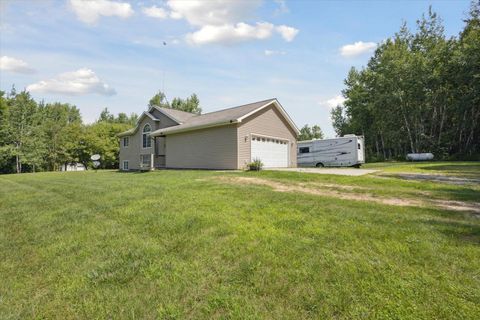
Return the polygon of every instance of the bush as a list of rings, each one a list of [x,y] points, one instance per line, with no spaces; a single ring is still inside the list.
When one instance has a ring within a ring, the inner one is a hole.
[[[259,171],[263,168],[263,164],[261,160],[257,158],[255,159],[253,159],[253,161],[247,165],[249,171]]]

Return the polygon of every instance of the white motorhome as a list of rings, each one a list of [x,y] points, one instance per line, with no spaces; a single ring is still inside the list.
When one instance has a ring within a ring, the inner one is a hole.
[[[334,167],[351,166],[358,167],[365,162],[364,136],[346,135],[345,136],[331,139],[319,139],[297,142],[297,165],[305,167],[328,167]]]

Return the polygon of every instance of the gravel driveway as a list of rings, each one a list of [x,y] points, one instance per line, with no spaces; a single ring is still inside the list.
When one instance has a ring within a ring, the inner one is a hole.
[[[360,176],[376,172],[379,170],[364,169],[348,168],[265,168],[265,170],[283,171],[300,172],[304,173],[327,174],[339,175],[354,176]]]

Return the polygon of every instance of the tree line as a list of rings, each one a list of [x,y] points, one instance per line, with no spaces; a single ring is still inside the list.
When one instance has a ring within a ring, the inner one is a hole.
[[[64,165],[75,163],[81,163],[87,168],[91,167],[90,155],[101,154],[101,168],[108,169],[118,169],[119,140],[117,135],[135,126],[138,116],[135,112],[128,115],[124,113],[113,114],[106,108],[101,111],[98,120],[90,124],[85,124],[77,107],[68,103],[47,103],[35,101],[27,91],[17,92],[13,86],[11,91],[7,94],[0,90],[0,173],[15,173],[45,171],[57,171]],[[196,94],[192,94],[189,98],[183,99],[176,97],[169,104],[164,93],[159,92],[150,99],[149,107],[156,106],[176,109],[189,112],[201,113],[200,102]]]
[[[416,28],[413,33],[404,23],[394,36],[380,43],[366,66],[359,70],[352,68],[345,80],[345,88],[342,92],[346,100],[343,105],[332,109],[331,115],[334,129],[338,135],[353,133],[365,136],[367,154],[371,160],[379,160],[404,158],[406,153],[433,152],[437,159],[480,159],[480,0],[472,3],[463,29],[458,36],[446,38],[442,21],[431,9],[417,21]]]
[[[118,168],[118,154],[119,146],[117,134],[127,130],[135,124],[138,115],[121,113],[114,117],[106,108],[101,113],[98,120],[91,124],[84,124],[79,110],[76,106],[66,103],[52,103],[36,102],[26,90],[19,93],[14,89],[7,95],[0,90],[0,173],[14,173],[44,171],[56,171],[63,165],[73,163],[83,163],[87,168],[90,164],[90,156],[97,153],[102,155],[101,168]]]
[[[162,91],[158,91],[149,101],[148,105],[151,107],[153,106],[160,107],[170,108],[178,110],[197,114],[201,114],[202,110],[200,107],[200,101],[198,97],[195,93],[191,94],[188,98],[184,99],[177,97],[173,98],[171,103],[169,103],[165,95]]]
[[[297,140],[302,141],[316,139],[323,139],[324,137],[323,131],[321,129],[319,125],[314,125],[310,127],[307,123],[300,129],[300,133]]]

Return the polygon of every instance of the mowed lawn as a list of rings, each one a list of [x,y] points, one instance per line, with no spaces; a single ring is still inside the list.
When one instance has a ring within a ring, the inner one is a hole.
[[[370,163],[363,165],[362,168],[371,169],[378,169],[388,173],[416,173],[425,174],[454,176],[468,178],[480,179],[480,162],[456,162],[436,161],[434,162],[392,162]]]
[[[388,205],[376,202],[343,199],[326,191],[348,194],[367,194],[371,197],[386,198],[480,202],[480,186],[476,184],[457,185],[421,181],[409,181],[377,175],[353,177],[267,171],[256,173],[246,172],[176,171],[165,170],[146,173],[123,173],[112,171],[65,173],[43,173],[0,176],[0,319],[384,319],[480,319],[480,214],[471,212],[440,209],[432,206]],[[317,194],[289,190],[277,191],[259,180],[318,189]],[[469,176],[480,174],[479,163],[466,163]]]

